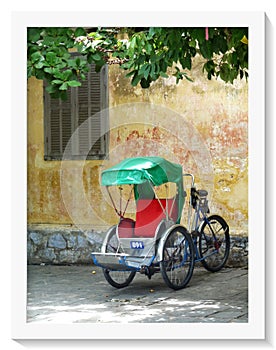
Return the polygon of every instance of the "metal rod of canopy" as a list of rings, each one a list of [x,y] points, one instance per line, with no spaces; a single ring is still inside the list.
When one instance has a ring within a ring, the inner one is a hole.
[[[163,206],[158,196],[157,195],[153,185],[152,184],[151,182],[150,185],[155,195],[155,196],[159,203],[162,209],[164,214],[166,217],[167,219],[168,215],[165,208]]]
[[[119,185],[120,197],[120,215],[122,218],[122,191],[124,189],[120,186]]]
[[[169,210],[168,205],[168,186],[169,185],[165,184],[166,192],[166,221],[170,220],[169,219],[169,215],[168,210]]]
[[[122,218],[123,217],[124,217],[126,211],[130,201],[133,190],[133,186],[131,185],[130,184],[131,188],[127,202],[123,214],[122,211],[122,195],[121,190],[122,192],[122,187],[119,187],[120,193],[120,211],[117,209],[111,194],[109,190],[109,186],[106,186],[108,194],[114,209],[118,216]]]
[[[178,193],[176,192],[175,196],[174,196],[172,204],[169,215],[171,217],[173,209],[175,204],[176,198]]]
[[[128,199],[126,205],[125,210],[124,208],[124,212],[122,216],[124,216],[127,209],[128,205],[130,201],[134,186],[133,188],[133,185],[129,185],[131,186],[131,188]]]
[[[117,209],[112,197],[110,191],[109,190],[109,186],[106,186],[107,190],[108,193],[112,204],[114,209],[117,214],[117,215],[121,217],[121,214]]]

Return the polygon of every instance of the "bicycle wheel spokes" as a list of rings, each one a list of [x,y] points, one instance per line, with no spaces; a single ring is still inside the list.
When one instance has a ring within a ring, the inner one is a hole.
[[[176,289],[180,289],[185,287],[189,281],[192,275],[193,271],[194,264],[193,243],[190,236],[187,232],[184,227],[177,227],[170,233],[164,244],[163,251],[163,260],[160,265],[162,275],[167,285],[171,288]]]
[[[230,245],[229,228],[227,224],[223,218],[217,215],[213,215],[208,218],[203,224],[200,231],[199,246],[199,255],[202,260],[202,264],[206,269],[210,271],[215,272],[221,269],[225,264],[229,255]]]

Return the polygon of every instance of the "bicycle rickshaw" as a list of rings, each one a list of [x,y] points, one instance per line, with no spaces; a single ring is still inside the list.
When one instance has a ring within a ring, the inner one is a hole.
[[[229,254],[230,246],[229,227],[223,218],[217,215],[207,216],[209,212],[207,196],[207,190],[195,190],[193,174],[183,174],[182,166],[168,161],[160,157],[139,157],[137,158],[128,158],[116,165],[103,171],[101,175],[101,185],[105,186],[111,202],[119,218],[118,224],[109,228],[104,239],[100,252],[93,252],[92,257],[95,265],[102,267],[105,278],[113,287],[122,288],[129,285],[137,272],[144,274],[150,279],[153,274],[160,272],[167,286],[176,290],[184,288],[189,282],[193,273],[195,262],[200,261],[207,270],[215,272],[221,269],[225,264]],[[184,189],[183,177],[190,177],[189,199],[187,228],[180,223],[183,207],[187,193]],[[127,210],[130,202],[134,203],[135,213],[128,215]],[[111,189],[117,189],[119,203],[115,203],[114,194]]]

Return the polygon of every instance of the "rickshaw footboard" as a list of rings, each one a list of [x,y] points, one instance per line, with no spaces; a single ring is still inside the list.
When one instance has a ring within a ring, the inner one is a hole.
[[[105,268],[112,270],[127,271],[139,271],[141,268],[141,266],[150,266],[152,263],[155,257],[142,257],[132,256],[127,254],[117,253],[99,253],[93,252],[91,255],[95,265],[100,267]]]

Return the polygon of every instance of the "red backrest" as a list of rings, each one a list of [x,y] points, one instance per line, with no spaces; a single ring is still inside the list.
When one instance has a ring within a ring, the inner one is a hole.
[[[156,229],[161,220],[166,217],[160,204],[157,199],[141,199],[137,201],[136,217],[136,221],[134,231],[134,235],[137,237],[154,237]],[[177,207],[177,203],[175,200],[171,216],[174,221],[176,221],[178,213]],[[173,199],[168,199],[169,214],[173,203]],[[160,201],[164,209],[166,208],[166,199],[161,199]]]
[[[132,238],[134,235],[134,231],[135,221],[129,218],[121,218],[120,222],[118,225],[118,234],[119,238]]]

